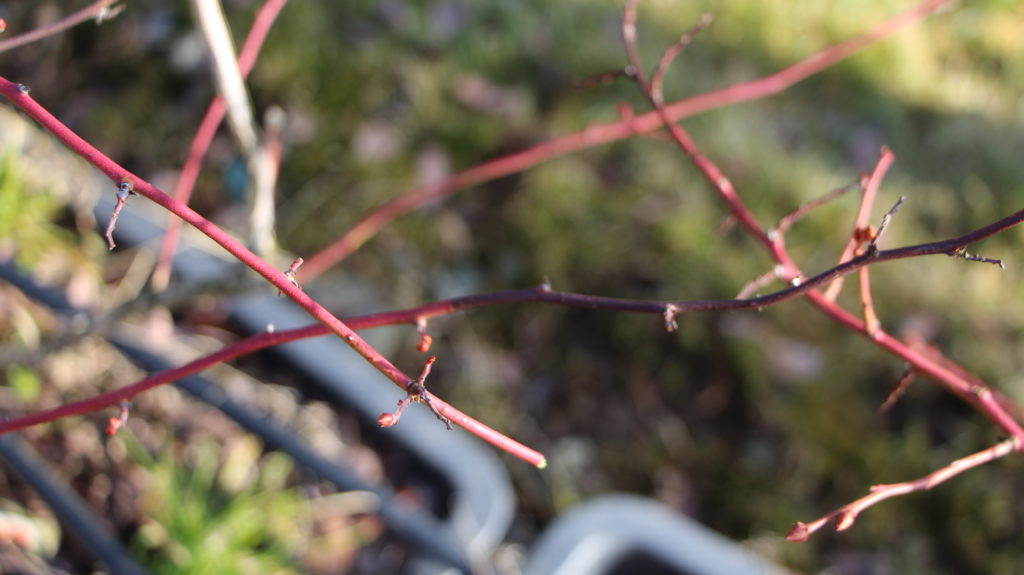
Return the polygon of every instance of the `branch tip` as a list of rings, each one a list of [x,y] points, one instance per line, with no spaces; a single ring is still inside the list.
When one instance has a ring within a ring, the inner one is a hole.
[[[109,418],[106,430],[106,435],[112,437],[116,434],[118,430],[126,425],[129,415],[129,405],[127,401],[121,401],[119,404],[120,411],[118,416]]]
[[[436,360],[436,356],[430,356],[426,361],[419,377],[407,383],[407,396],[398,401],[397,411],[390,413],[382,413],[376,420],[381,427],[391,427],[398,423],[402,413],[409,404],[416,403],[422,403],[428,407],[438,420],[442,421],[448,430],[452,430],[451,421],[441,413],[433,403],[430,395],[425,388],[425,381],[429,374],[433,364]]]
[[[101,25],[105,22],[111,20],[119,15],[125,9],[125,5],[115,3],[114,5],[106,6],[102,7],[95,17],[95,21],[96,25]]]
[[[806,542],[809,538],[811,531],[805,523],[798,521],[793,526],[787,534],[786,539],[791,542]]]
[[[870,239],[867,250],[870,253],[877,253],[878,249],[878,244],[881,238],[892,219],[900,207],[907,199],[905,196],[901,196],[897,201],[884,216],[877,230]],[[882,152],[886,151],[884,147]]]
[[[113,239],[113,233],[115,229],[117,220],[122,210],[127,203],[129,196],[136,195],[132,182],[128,179],[123,179],[118,185],[118,190],[116,193],[116,203],[112,212],[104,235],[107,241],[108,250],[112,250],[117,246]]]
[[[1002,259],[997,259],[989,258],[970,253],[966,251],[966,247],[961,247],[948,254],[953,257],[957,257],[965,260],[996,265],[1000,267],[1000,269],[1005,269],[1005,265]]]

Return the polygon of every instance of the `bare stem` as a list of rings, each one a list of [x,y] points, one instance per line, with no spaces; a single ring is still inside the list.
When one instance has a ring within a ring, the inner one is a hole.
[[[664,51],[660,60],[652,75],[651,82],[651,92],[653,97],[660,103],[664,103],[663,88],[663,82],[664,76],[674,59],[692,42],[696,35],[710,25],[713,20],[713,15],[709,13],[705,13],[695,25]]]
[[[20,85],[0,77],[0,93],[74,151],[116,182],[132,182],[136,193],[146,197],[187,222],[209,237],[229,253],[287,295],[315,319],[326,326],[375,368],[401,389],[406,390],[410,378],[378,352],[345,323],[333,315],[275,268],[257,256],[220,228],[193,210],[141,178],[129,172],[72,131],[33,99]],[[510,440],[437,399],[434,404],[440,412],[458,425],[505,450],[513,449]],[[530,460],[536,466],[544,462],[543,456],[538,454]]]
[[[853,525],[858,515],[866,509],[889,498],[915,492],[928,490],[970,469],[995,460],[1020,450],[1022,444],[1018,438],[1010,438],[991,447],[958,460],[928,475],[915,480],[892,484],[881,484],[872,486],[869,494],[834,511],[810,523],[797,522],[786,536],[790,541],[802,542],[835,518],[837,531],[844,531]]]
[[[811,200],[799,206],[794,210],[781,218],[775,227],[776,233],[782,234],[789,230],[793,225],[814,210],[843,195],[858,186],[859,182],[854,182],[833,190],[826,194],[817,198]]]
[[[188,204],[200,170],[202,162],[217,131],[226,114],[226,105],[223,97],[218,94],[212,101],[197,130],[190,145],[186,160],[177,179],[173,193],[174,198],[182,204]],[[254,66],[261,48],[272,26],[287,0],[267,0],[258,12],[239,54],[238,67],[242,77],[248,76]],[[158,252],[157,262],[151,278],[151,287],[156,292],[164,291],[169,283],[172,262],[180,234],[182,221],[169,215]]]
[[[889,352],[905,359],[918,372],[929,376],[967,402],[1012,436],[1008,450],[1017,450],[1024,442],[1024,429],[1010,412],[1008,399],[996,395],[987,385],[965,375],[962,369],[943,358],[939,361],[918,352],[881,330],[872,305],[867,267],[861,267],[860,273],[864,320],[859,321],[835,303],[834,298],[840,288],[835,281],[829,290],[832,297],[815,290],[804,292],[807,298],[829,316],[852,329],[866,335]],[[682,128],[672,121],[644,78],[637,54],[635,20],[636,0],[627,0],[623,17],[623,38],[634,79],[648,98],[672,138],[728,205],[731,215],[756,239],[765,246],[782,271],[783,279],[790,278],[797,284],[792,289],[809,288],[808,284],[820,284],[820,277],[806,282],[786,251],[780,234],[764,234],[731,184],[712,161],[703,155]],[[849,243],[834,271],[844,268],[846,263],[859,260],[865,263],[881,254],[875,242],[878,235],[867,226],[871,208],[885,173],[894,158],[888,148],[883,148],[880,158],[870,178],[865,182],[861,205]],[[859,508],[840,510],[838,530],[843,530],[852,524]],[[803,540],[824,522],[816,526],[796,525],[790,535],[794,540]],[[916,483],[910,482],[885,491],[888,495],[865,498],[868,506],[879,500],[906,492],[900,487]],[[978,465],[993,458],[977,457],[978,462],[968,465],[963,459],[950,467]],[[963,256],[965,247],[958,247],[944,253]],[[888,212],[883,223],[887,224],[902,200]],[[863,249],[866,235],[870,242]],[[927,483],[928,487],[944,479]],[[943,477],[941,470],[933,476]]]
[[[871,211],[879,188],[886,172],[894,161],[895,157],[887,147],[882,147],[879,159],[871,175],[864,184],[862,197],[859,209],[850,238],[839,259],[840,264],[853,257],[860,243],[861,231],[868,228],[870,221]],[[842,289],[844,283],[840,280],[833,283],[824,294],[827,299],[834,301]]]
[[[337,240],[320,252],[310,257],[301,275],[305,282],[319,275],[355,251],[393,219],[414,209],[460,190],[528,169],[536,165],[570,153],[661,129],[664,123],[660,112],[653,111],[642,115],[623,119],[614,123],[595,125],[524,150],[469,168],[435,184],[415,189],[385,203],[366,216]],[[848,57],[864,48],[893,34],[904,27],[918,22],[952,0],[928,0],[879,24],[863,34],[814,54],[803,60],[770,75],[725,87],[666,105],[663,110],[674,121],[733,104],[767,97],[776,94]]]

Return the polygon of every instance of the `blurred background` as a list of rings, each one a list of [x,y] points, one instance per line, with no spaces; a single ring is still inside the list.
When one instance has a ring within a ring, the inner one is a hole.
[[[758,312],[684,315],[676,333],[666,333],[661,318],[528,304],[487,307],[431,321],[434,392],[477,418],[548,455],[543,473],[502,454],[517,493],[515,519],[500,550],[510,556],[508,573],[547,525],[564,511],[605,492],[647,495],[799,573],[1012,573],[1022,562],[1022,461],[1012,457],[972,471],[934,490],[891,500],[865,512],[847,533],[822,532],[800,545],[783,539],[794,521],[810,521],[866,493],[869,485],[913,479],[999,441],[997,428],[929,381],[917,380],[890,412],[878,412],[905,366],[798,300]],[[617,117],[620,102],[645,112],[644,97],[626,80],[582,88],[578,81],[624,67],[619,1],[386,1],[288,4],[274,26],[248,84],[258,117],[275,105],[287,115],[276,211],[281,260],[314,254],[383,202],[454,172]],[[956,4],[774,97],[711,111],[682,122],[705,153],[723,169],[765,228],[804,202],[857,180],[889,145],[897,158],[879,193],[874,222],[901,196],[908,197],[883,240],[887,247],[947,239],[1019,210],[1023,193],[1024,14],[1014,0]],[[550,283],[557,290],[639,299],[726,299],[772,268],[769,258],[741,230],[724,226],[725,206],[672,144],[656,138],[639,137],[553,159],[526,172],[476,186],[398,218],[353,255],[306,287],[340,316],[394,309],[465,294]],[[101,435],[108,413],[56,422],[26,434],[67,482],[103,513],[139,561],[155,572],[196,572],[211,532],[258,531],[230,539],[207,572],[383,572],[401,562],[373,514],[355,508],[341,521],[316,512],[321,498],[342,498],[206,408],[197,408],[168,387],[137,398],[129,427],[111,440]],[[120,16],[0,55],[0,75],[31,87],[33,97],[100,150],[165,190],[171,190],[193,134],[214,92],[208,58],[187,3],[130,3]],[[885,330],[925,340],[1014,399],[1023,402],[1020,231],[1010,230],[971,249],[1006,261],[1007,269],[938,256],[872,267],[875,304]],[[665,80],[667,102],[773,73],[915,5],[911,2],[649,2],[641,2],[638,24],[643,58],[649,65],[706,11],[716,19],[676,61]],[[85,308],[106,311],[133,300],[152,264],[154,245],[110,252],[82,207],[74,167],[42,144],[34,155],[5,150],[0,165],[0,253]],[[95,333],[79,333],[9,285],[0,283],[4,413],[32,411],[131,383],[143,375]],[[307,393],[270,359],[255,357],[237,361],[222,376],[247,380],[264,405],[294,405],[279,412],[368,476],[388,467],[364,425]],[[242,221],[246,175],[236,145],[223,128],[205,164],[191,206],[229,229]],[[851,231],[858,203],[854,192],[812,213],[787,233],[787,247],[807,274],[833,266]],[[168,301],[177,340],[207,353],[240,337],[220,308],[224,297],[215,286]],[[8,36],[56,19],[83,4],[63,1],[0,5]],[[415,329],[406,326],[379,339],[389,358],[413,374],[423,362]],[[46,513],[25,487],[9,477],[0,486],[4,498],[41,523]],[[224,4],[238,46],[260,3],[236,0]],[[34,550],[74,573],[89,561],[63,541]],[[148,311],[128,306],[117,319],[144,325]],[[860,307],[850,286],[841,300],[851,311]],[[198,509],[160,504],[180,497]],[[13,117],[4,116],[1,130],[13,135]]]

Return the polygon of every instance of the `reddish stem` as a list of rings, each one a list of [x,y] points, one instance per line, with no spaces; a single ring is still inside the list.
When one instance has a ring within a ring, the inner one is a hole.
[[[527,149],[472,167],[436,184],[415,189],[380,206],[328,247],[308,259],[301,275],[304,282],[314,278],[352,253],[394,218],[425,204],[460,190],[518,172],[563,155],[660,129],[663,121],[658,110],[612,123],[590,126],[579,132],[560,137]],[[893,34],[901,28],[919,21],[951,0],[928,0],[876,26],[864,34],[826,49],[771,75],[712,91],[665,106],[665,112],[674,121],[735,103],[758,99],[776,94],[850,56],[866,46]]]
[[[930,474],[915,480],[900,483],[873,485],[869,494],[830,513],[810,523],[797,522],[786,537],[791,541],[800,542],[806,541],[810,535],[832,520],[836,518],[836,531],[843,531],[852,526],[860,512],[886,499],[915,492],[928,490],[970,469],[995,460],[1021,450],[1021,443],[1018,438],[1010,438],[984,450],[958,460]]]
[[[196,183],[201,166],[216,133],[225,116],[226,106],[223,98],[218,94],[213,99],[195,134],[189,149],[188,155],[179,175],[173,194],[174,198],[181,203],[187,205]],[[263,44],[272,26],[287,0],[267,0],[258,12],[245,41],[239,53],[238,62],[239,69],[243,77],[248,76],[254,66]],[[174,253],[179,239],[182,222],[177,218],[169,216],[160,245],[156,263],[151,279],[151,285],[154,291],[159,292],[165,290],[169,282]]]
[[[397,386],[406,391],[411,379],[378,352],[348,326],[325,309],[279,271],[257,256],[228,234],[187,206],[182,204],[148,182],[126,170],[80,137],[58,120],[15,83],[0,77],[0,93],[49,131],[67,146],[116,182],[131,181],[134,185],[134,191],[156,203],[195,227],[213,240],[234,257],[258,273],[294,301],[315,319],[325,325]],[[517,444],[438,399],[434,404],[444,416],[471,432],[503,449],[514,449]],[[514,455],[522,456],[539,467],[544,461],[543,456],[532,450],[518,450]]]
[[[882,147],[879,159],[871,175],[866,181],[859,209],[850,238],[839,259],[840,264],[852,258],[860,242],[858,238],[860,230],[866,229],[869,225],[871,212],[877,193],[885,174],[896,158],[887,147]],[[838,296],[843,284],[842,280],[838,280],[831,285],[826,292],[826,298],[833,300]]]

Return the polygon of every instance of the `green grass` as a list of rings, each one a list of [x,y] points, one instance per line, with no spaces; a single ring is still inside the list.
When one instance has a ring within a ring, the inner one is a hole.
[[[139,496],[139,513],[144,518],[132,545],[137,554],[146,558],[145,565],[153,573],[239,574],[260,573],[283,575],[302,572],[297,557],[308,535],[303,533],[308,504],[295,488],[288,487],[287,480],[294,467],[289,457],[279,454],[261,455],[259,442],[250,436],[242,436],[226,451],[211,440],[198,438],[188,443],[183,454],[177,454],[170,443],[153,458],[135,441],[130,442],[132,457],[146,476],[145,487]]]

